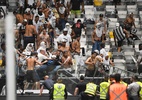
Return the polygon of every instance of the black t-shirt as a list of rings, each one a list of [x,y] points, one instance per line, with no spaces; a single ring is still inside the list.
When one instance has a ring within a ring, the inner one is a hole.
[[[71,0],[72,6],[72,10],[80,10],[80,4],[84,1],[82,0]]]
[[[86,87],[86,82],[79,82],[76,86],[77,89],[78,87],[78,96],[81,92],[85,91]]]
[[[75,33],[76,38],[77,37],[80,37],[81,35],[81,31],[83,27],[84,29],[84,26],[81,22],[80,27],[77,27],[75,23],[72,27],[72,28]]]

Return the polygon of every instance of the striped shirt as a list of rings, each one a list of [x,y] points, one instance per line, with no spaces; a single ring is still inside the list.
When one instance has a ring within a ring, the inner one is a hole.
[[[117,26],[115,30],[114,28],[114,34],[117,40],[117,41],[121,41],[125,39],[125,35],[121,26],[118,27]]]

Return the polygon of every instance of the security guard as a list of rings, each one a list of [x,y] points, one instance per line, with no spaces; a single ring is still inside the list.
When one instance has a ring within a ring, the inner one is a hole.
[[[111,74],[108,81],[110,85],[116,82],[115,79],[115,75],[113,74]]]
[[[93,83],[93,80],[90,81],[90,82],[86,84],[86,91],[85,89],[84,93],[81,94],[81,100],[94,100],[97,88],[97,85]]]
[[[108,76],[105,76],[104,78],[104,82],[101,82],[100,85],[100,100],[106,100],[106,93],[107,95],[109,85],[110,85],[108,81]]]
[[[123,84],[120,83],[121,79],[121,75],[119,74],[115,74],[115,79],[116,83],[114,83],[111,85],[110,85],[107,95],[106,99],[107,97],[107,100],[128,100],[127,95],[127,91],[126,93],[127,87],[127,86]]]
[[[66,100],[67,99],[67,95],[66,86],[63,84],[61,79],[59,79],[58,78],[57,83],[55,83],[51,92],[50,99],[51,100]]]

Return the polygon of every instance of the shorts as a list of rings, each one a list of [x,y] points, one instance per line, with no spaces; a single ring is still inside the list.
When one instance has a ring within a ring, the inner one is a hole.
[[[71,10],[71,14],[80,15],[81,13],[81,11],[79,10]]]
[[[26,48],[27,44],[30,43],[34,43],[35,45],[35,38],[36,37],[32,36],[27,37],[29,36],[24,36],[24,48]]]
[[[121,47],[123,44],[123,40],[121,41],[116,42],[118,43],[118,47]]]
[[[26,78],[27,82],[32,82],[30,81],[34,82],[38,82],[40,79],[36,71],[34,70],[27,70],[26,74]]]

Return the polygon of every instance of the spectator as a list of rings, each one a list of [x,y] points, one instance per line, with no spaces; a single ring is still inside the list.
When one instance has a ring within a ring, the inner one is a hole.
[[[24,18],[23,18],[22,14],[20,14],[16,11],[13,12],[13,13],[16,19],[16,24],[21,23],[22,23]]]
[[[24,42],[24,49],[26,47],[28,43],[34,43],[35,44],[35,39],[38,34],[37,33],[36,29],[33,25],[32,20],[29,20],[27,25],[25,27]],[[35,46],[36,45],[34,45],[34,46]]]
[[[65,26],[65,28],[69,29],[68,30],[68,34],[71,35],[73,31],[72,32],[72,28],[71,28],[69,23],[66,23]]]
[[[103,63],[102,61],[103,65],[104,71],[109,74],[110,66],[110,65],[114,66],[114,64],[110,58],[107,52],[106,56],[103,57]],[[101,53],[100,52],[100,54],[101,54]]]
[[[65,27],[66,20],[67,14],[66,8],[65,7],[62,1],[57,8],[56,8],[58,12],[60,19],[59,17],[59,22],[60,28],[58,28],[62,31]]]
[[[80,37],[77,37],[75,41],[73,42],[72,43],[71,48],[71,52],[75,55],[80,55]]]
[[[57,39],[58,43],[62,43],[61,42],[63,39],[66,40],[66,46],[68,46],[69,48],[71,41],[72,43],[71,37],[68,33],[67,35],[68,30],[65,28],[64,27],[63,34],[59,35],[59,37]]]
[[[45,29],[44,28],[41,34],[40,32],[39,38],[40,38],[39,42],[40,42],[44,41],[46,44],[46,48],[50,48],[50,38],[48,34],[47,34]]]
[[[97,22],[96,27],[92,34],[92,40],[93,44],[92,49],[92,53],[95,49],[96,50],[100,51],[100,46],[101,42],[105,41],[104,40],[103,29],[102,31],[101,25],[102,24],[98,23]]]
[[[44,75],[44,82],[43,82],[41,87],[40,90],[40,94],[39,94],[41,97],[44,87],[49,90],[49,95],[52,88],[53,88],[54,82],[52,79],[51,80],[47,74],[45,77]]]
[[[39,30],[42,24],[39,20],[39,16],[37,15],[36,14],[34,21],[33,19],[33,24],[36,28],[37,33],[40,33],[40,30]]]
[[[135,23],[135,19],[133,17],[133,13],[130,13],[126,18],[124,22],[124,29],[126,30],[125,34],[126,32],[130,33],[130,37],[131,36],[131,32],[133,25],[135,29],[136,28]],[[128,44],[131,44],[131,41],[129,39],[131,38],[127,38]]]
[[[31,9],[30,8],[26,8],[24,15],[24,19],[31,20],[33,19],[33,14],[31,13]]]
[[[40,87],[40,85],[39,80],[40,80],[38,75],[34,68],[35,67],[35,63],[38,63],[40,65],[42,64],[36,60],[35,56],[37,53],[32,52],[30,57],[27,59],[26,58],[27,67],[26,78],[27,82],[25,84],[25,89],[29,88],[28,87],[29,82],[33,81],[35,84],[36,88],[35,89],[39,89]],[[34,89],[34,87],[32,88]]]
[[[74,31],[75,35],[73,38],[75,39],[76,37],[80,37],[82,32],[82,29],[86,30],[86,28],[82,23],[80,19],[79,18],[75,24],[73,24],[72,29]]]
[[[94,62],[96,57],[99,53],[100,52],[96,50],[96,51],[93,52],[91,56],[91,57],[88,58],[85,62],[85,63],[87,66],[86,73],[85,71],[85,76],[89,77],[93,77],[95,72],[95,66]]]
[[[104,15],[102,13],[101,15],[100,13],[99,18],[100,19],[96,20],[94,29],[95,27],[96,29],[96,24],[99,23],[101,24],[101,27],[104,33],[104,36],[106,34],[107,30],[107,25],[105,20],[103,19]]]
[[[126,30],[121,27],[119,23],[116,23],[116,28],[114,30],[113,35],[114,33],[114,38],[115,44],[117,47],[117,51],[120,52],[121,52],[121,48],[123,44],[123,39],[124,41],[125,37],[129,36],[125,33],[127,33]],[[117,42],[116,43],[116,41],[117,41]]]
[[[72,63],[72,58],[69,54],[68,51],[63,51],[63,55],[61,59],[61,66],[66,69],[68,68],[72,68],[73,62]]]
[[[71,8],[71,13],[73,16],[73,18],[76,17],[80,18],[81,17],[81,13],[84,13],[84,1],[82,0],[77,0],[79,1],[73,0],[71,0],[70,3],[70,7],[68,8]],[[82,9],[80,11],[80,5],[82,5]]]

